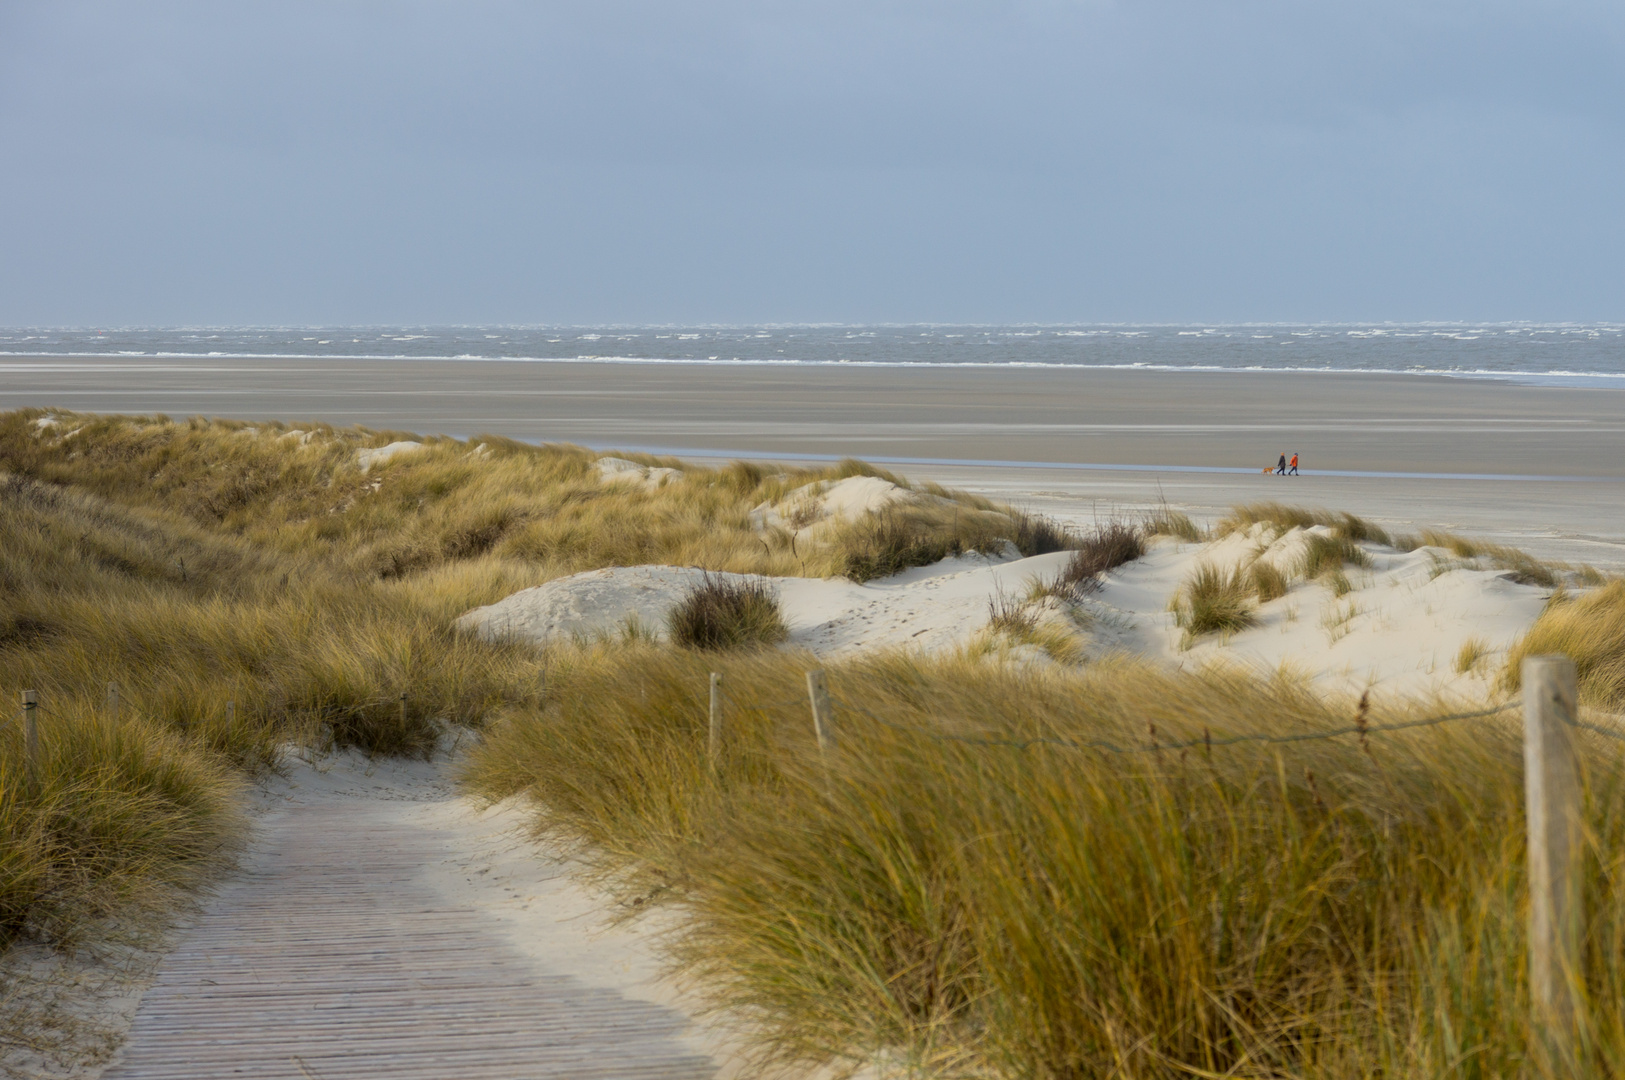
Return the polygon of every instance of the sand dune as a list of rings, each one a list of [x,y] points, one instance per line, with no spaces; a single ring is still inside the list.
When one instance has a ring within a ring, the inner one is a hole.
[[[1226,570],[1259,559],[1292,576],[1313,531],[1294,529],[1279,535],[1258,528],[1197,545],[1157,537],[1144,557],[1105,576],[1098,591],[1059,606],[1083,656],[1124,652],[1187,669],[1218,662],[1270,673],[1285,669],[1329,689],[1357,693],[1373,687],[1389,694],[1481,697],[1489,692],[1502,655],[1537,618],[1552,590],[1515,582],[1506,571],[1482,568],[1436,547],[1403,552],[1379,544],[1362,544],[1372,565],[1345,569],[1350,591],[1340,596],[1328,580],[1295,580],[1286,595],[1257,606],[1255,625],[1230,635],[1206,635],[1188,643],[1169,606],[1185,579],[1204,562]],[[1030,558],[962,556],[861,585],[844,579],[768,578],[780,598],[793,646],[833,659],[883,647],[933,652],[968,647],[986,639],[991,602],[1018,600],[1057,575],[1071,556],[1064,552]],[[639,566],[587,572],[523,591],[457,620],[463,629],[541,643],[620,635],[630,627],[661,638],[669,610],[707,576],[698,568]],[[1462,671],[1456,661],[1470,641],[1477,657]],[[1038,660],[1036,649],[1016,654]]]

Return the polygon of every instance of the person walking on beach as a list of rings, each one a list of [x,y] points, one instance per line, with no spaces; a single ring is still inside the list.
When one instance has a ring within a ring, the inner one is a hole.
[[[1290,460],[1289,469],[1287,475],[1299,475],[1298,467],[1299,463],[1299,456],[1295,451]]]
[[[1275,475],[1285,475],[1287,468],[1287,459],[1284,452],[1280,455]]]

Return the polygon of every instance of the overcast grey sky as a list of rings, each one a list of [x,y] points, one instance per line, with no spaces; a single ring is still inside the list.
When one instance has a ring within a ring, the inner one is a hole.
[[[1625,312],[1625,3],[1552,0],[1100,0],[424,2],[100,2],[0,0],[0,323],[17,325],[304,323],[1617,319]]]

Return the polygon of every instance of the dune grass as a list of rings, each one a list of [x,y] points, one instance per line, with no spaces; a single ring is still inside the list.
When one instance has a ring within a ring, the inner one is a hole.
[[[1617,579],[1602,587],[1578,596],[1563,593],[1556,595],[1526,635],[1510,650],[1500,678],[1509,691],[1520,688],[1522,661],[1527,656],[1561,653],[1572,658],[1576,664],[1582,701],[1617,712],[1625,710],[1625,581]]]
[[[1273,564],[1260,560],[1256,560],[1247,568],[1247,577],[1252,590],[1259,603],[1265,603],[1284,596],[1289,592],[1290,584],[1288,576]]]
[[[1467,538],[1433,529],[1425,529],[1417,536],[1404,538],[1407,551],[1421,546],[1442,548],[1463,559],[1485,561],[1495,568],[1511,571],[1514,581],[1551,588],[1563,581],[1564,572],[1573,569],[1565,564],[1541,562],[1519,549]],[[1600,583],[1600,577],[1594,569],[1588,567],[1579,572],[1582,579],[1591,584]]]
[[[933,497],[839,531],[835,543],[800,547],[785,530],[752,530],[748,512],[808,484],[866,474],[898,483],[892,474],[852,460],[821,468],[771,472],[744,462],[713,470],[646,455],[622,455],[645,465],[684,469],[682,475],[652,493],[636,485],[602,483],[591,451],[569,446],[532,446],[489,435],[465,442],[438,436],[365,472],[355,464],[357,450],[419,438],[407,432],[313,427],[311,439],[288,438],[286,425],[55,413],[57,426],[40,430],[41,409],[0,414],[0,466],[12,473],[178,517],[220,536],[239,538],[267,551],[323,561],[334,571],[369,580],[396,579],[487,556],[545,578],[606,566],[660,563],[745,573],[871,576],[949,553],[990,549],[1019,535],[1014,513],[980,498],[925,485],[918,491]]]
[[[1221,536],[1246,529],[1255,524],[1264,523],[1282,532],[1295,528],[1328,527],[1337,537],[1356,542],[1373,542],[1386,545],[1392,542],[1390,535],[1380,527],[1352,514],[1292,506],[1276,502],[1262,502],[1235,506],[1215,526],[1215,533]]]
[[[1141,523],[1142,532],[1146,536],[1168,536],[1184,541],[1194,543],[1201,542],[1207,539],[1207,535],[1188,515],[1163,505],[1145,515]]]
[[[1454,661],[1453,668],[1459,674],[1466,674],[1476,669],[1485,656],[1489,653],[1489,645],[1482,638],[1475,636],[1469,638],[1463,642]]]
[[[1201,636],[1212,633],[1231,633],[1255,624],[1256,617],[1251,604],[1257,588],[1241,568],[1236,567],[1227,572],[1211,564],[1201,563],[1181,586],[1173,602],[1176,623],[1185,631],[1183,646],[1188,648]]]
[[[0,732],[0,950],[23,932],[59,945],[79,946],[114,933],[138,934],[152,923],[142,916],[166,915],[183,895],[232,858],[242,830],[235,780],[217,759],[186,739],[140,719],[116,720],[97,704],[74,698],[46,698],[37,714],[39,746],[36,768],[30,771],[21,724],[14,719],[20,686],[9,671],[0,686],[10,709]]]
[[[668,615],[668,631],[671,640],[678,645],[704,649],[722,649],[765,646],[783,642],[788,636],[777,595],[765,581],[717,578],[707,575],[701,583],[689,591]]]
[[[1373,737],[1369,753],[1352,739],[1203,749],[1232,732],[1300,733],[1349,724],[1355,703],[1325,702],[1290,681],[1263,683],[1226,674],[1176,675],[1128,664],[1069,671],[883,656],[830,669],[839,747],[825,774],[803,700],[810,657],[778,652],[723,656],[603,649],[560,651],[546,708],[514,710],[494,725],[468,765],[467,781],[495,800],[522,792],[537,802],[537,827],[578,848],[633,910],[668,902],[682,915],[683,932],[666,940],[672,962],[754,1023],[769,1059],[855,1064],[878,1053],[921,1074],[1039,1077],[1490,1077],[1527,1075],[1520,742],[1515,721],[1480,721]],[[1625,1068],[1625,908],[1618,893],[1625,834],[1618,755],[1591,753],[1587,1035],[1593,1076]],[[714,778],[706,769],[706,694],[709,670],[721,670],[729,688],[724,759]],[[1135,749],[1189,738],[1186,750],[1118,754],[1042,741],[1071,739]],[[1415,717],[1414,706],[1372,722]]]
[[[1351,539],[1342,535],[1330,536],[1316,534],[1308,537],[1299,570],[1303,577],[1311,580],[1341,571],[1344,566],[1370,567],[1371,563],[1369,556]]]

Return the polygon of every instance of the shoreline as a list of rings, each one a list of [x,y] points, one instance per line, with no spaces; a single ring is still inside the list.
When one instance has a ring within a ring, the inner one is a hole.
[[[1536,371],[1479,369],[1189,365],[1136,363],[1093,364],[1034,361],[951,361],[782,359],[766,357],[739,358],[647,357],[604,355],[580,355],[572,357],[528,356],[280,353],[211,352],[207,353],[153,352],[63,353],[0,351],[0,374],[7,369],[6,360],[82,362],[171,360],[178,361],[311,362],[498,364],[621,365],[666,367],[799,369],[818,368],[936,371],[1134,372],[1161,375],[1284,375],[1434,378],[1564,389],[1625,389],[1625,372]]]

